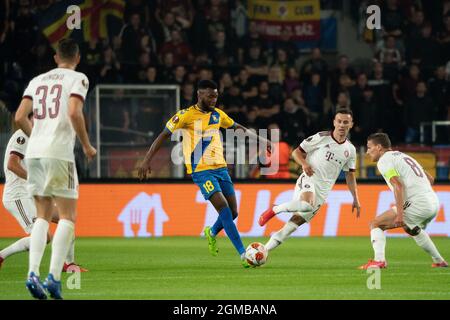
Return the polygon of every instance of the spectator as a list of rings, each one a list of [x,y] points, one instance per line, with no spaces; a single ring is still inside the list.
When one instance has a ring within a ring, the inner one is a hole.
[[[311,79],[311,83],[306,84],[303,91],[304,95],[305,103],[314,120],[315,119],[319,119],[323,114],[324,110],[324,104],[325,94],[320,84],[320,73],[313,73]]]
[[[432,120],[434,116],[434,107],[432,99],[427,95],[427,89],[426,85],[424,81],[418,81],[416,89],[416,94],[408,100],[405,111],[406,111],[405,115],[406,119],[407,127],[406,131],[405,142],[409,144],[419,142],[419,134],[420,126],[421,122],[428,122]]]
[[[259,94],[254,98],[252,98],[250,104],[258,107],[258,116],[257,123],[260,128],[266,128],[269,123],[276,121],[276,116],[280,111],[280,105],[275,103],[273,99],[269,94],[269,85],[267,81],[262,81],[259,86],[258,91]]]
[[[272,142],[272,148],[271,152],[266,152],[265,158],[268,160],[265,166],[269,166],[275,169],[278,165],[278,170],[274,171],[274,172],[264,176],[262,176],[268,179],[290,179],[289,165],[289,161],[291,152],[291,148],[289,146],[286,142],[282,140],[282,133],[277,123],[272,123],[268,125],[269,137]]]
[[[436,107],[437,114],[434,118],[437,120],[447,120],[448,110],[449,105],[450,107],[450,80],[446,79],[445,66],[440,66],[436,68],[434,77],[429,80],[428,85],[429,91],[432,98]]]
[[[311,81],[311,77],[313,73],[320,73],[321,85],[324,91],[326,88],[326,84],[328,80],[328,65],[326,61],[322,58],[320,48],[313,48],[311,54],[311,58],[304,62],[301,68],[300,75],[301,73],[301,80],[304,84]]]
[[[286,96],[290,96],[293,90],[301,87],[298,74],[296,69],[293,67],[289,67],[287,70],[286,76],[283,82],[283,87],[286,94]]]
[[[420,65],[424,77],[427,79],[431,76],[435,68],[441,63],[440,48],[439,44],[432,36],[432,27],[430,23],[425,23],[421,30],[421,38],[411,43],[411,53],[410,58],[412,63]]]
[[[401,10],[398,5],[398,0],[387,0],[386,5],[382,7],[381,14],[381,22],[384,31],[386,35],[393,36],[397,38],[402,36],[405,18]]]
[[[290,146],[297,146],[310,132],[309,128],[309,124],[308,109],[304,106],[299,106],[291,97],[285,100],[283,107],[283,111],[280,113],[278,122],[283,132],[282,136],[282,140],[286,141]]]
[[[257,45],[253,45],[249,51],[249,56],[245,60],[245,67],[251,77],[250,81],[253,81],[257,83],[264,81],[268,73],[268,69],[267,62],[261,51],[261,47]]]
[[[184,64],[189,64],[193,61],[193,57],[192,52],[189,46],[182,38],[179,30],[175,29],[171,31],[171,40],[164,43],[161,48],[159,53],[162,60],[166,53],[172,53],[173,57],[173,62],[175,65]]]
[[[156,67],[155,66],[151,66],[147,68],[145,82],[143,83],[148,84],[156,84],[160,83],[160,81],[158,77],[158,72]]]
[[[236,85],[233,84],[225,93],[222,98],[223,103],[225,108],[225,112],[233,119],[238,123],[243,124],[247,122],[246,108],[243,97],[241,95],[240,88]]]
[[[362,100],[358,107],[359,108],[353,108],[354,116],[354,126],[352,138],[352,142],[360,145],[364,145],[368,136],[373,133],[381,131],[382,126],[381,123],[381,115],[378,107],[374,99],[374,93],[372,88],[366,85],[363,89],[363,93]]]
[[[141,39],[145,33],[144,29],[141,25],[140,15],[136,13],[133,13],[130,18],[130,22],[125,26],[122,32],[121,42],[122,44],[121,49],[122,47],[121,57],[122,55],[122,62],[127,65],[132,65],[137,63],[141,50]]]
[[[192,105],[194,101],[194,86],[192,83],[186,82],[182,87],[181,97],[180,102],[180,108],[184,109]]]
[[[99,82],[104,83],[121,83],[121,77],[120,72],[121,67],[120,62],[116,59],[115,54],[111,47],[107,47],[103,52],[103,56],[102,63],[99,69],[100,70],[99,75]]]
[[[270,66],[268,74],[269,94],[270,96],[276,104],[281,104],[283,99],[283,88],[282,83],[283,85],[281,70],[277,65],[275,65],[271,67]]]

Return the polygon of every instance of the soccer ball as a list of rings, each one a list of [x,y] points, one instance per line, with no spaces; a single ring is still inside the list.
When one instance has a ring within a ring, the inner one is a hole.
[[[252,242],[247,248],[245,253],[245,257],[247,261],[251,266],[256,267],[265,264],[268,256],[268,252],[264,245],[258,242]]]

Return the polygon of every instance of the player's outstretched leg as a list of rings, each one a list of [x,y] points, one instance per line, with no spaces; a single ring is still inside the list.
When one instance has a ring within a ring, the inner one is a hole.
[[[313,207],[307,201],[299,200],[294,200],[278,205],[276,205],[262,213],[258,221],[260,226],[264,226],[267,222],[280,212],[309,212],[313,211]]]
[[[2,262],[8,257],[17,253],[22,252],[29,250],[30,244],[30,237],[24,237],[15,242],[4,249],[0,251],[0,267],[1,269]]]
[[[405,230],[410,234],[417,244],[421,248],[430,255],[433,261],[432,266],[433,268],[442,267],[448,267],[448,264],[440,254],[435,245],[427,233],[423,229],[418,228],[411,230]]]
[[[273,234],[269,240],[265,245],[266,249],[270,251],[274,249],[280,245],[301,225],[306,222],[301,216],[297,215],[293,215],[291,218],[280,230]]]
[[[212,228],[208,226],[204,228],[204,234],[205,236],[208,241],[208,249],[212,256],[217,256],[218,252],[218,249],[216,243],[216,234],[213,235],[211,230]]]

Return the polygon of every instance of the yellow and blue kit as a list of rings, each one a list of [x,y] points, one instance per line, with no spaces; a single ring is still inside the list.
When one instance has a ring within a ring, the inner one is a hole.
[[[205,199],[207,200],[216,192],[221,192],[226,196],[234,194],[234,190],[232,182],[227,169],[227,165],[223,153],[223,146],[220,134],[220,128],[235,128],[235,122],[224,112],[217,108],[211,112],[202,111],[197,105],[193,105],[176,113],[167,123],[165,129],[172,133],[178,130],[182,130],[183,141],[182,142],[183,152],[187,173],[192,175],[192,179],[200,188]]]

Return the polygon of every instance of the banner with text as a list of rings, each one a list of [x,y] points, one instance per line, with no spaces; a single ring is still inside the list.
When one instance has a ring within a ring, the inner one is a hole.
[[[318,40],[320,37],[320,0],[277,1],[275,0],[249,0],[248,5],[248,15],[251,20],[255,22],[260,33],[268,40],[279,40],[283,32],[288,28],[292,33],[292,40],[299,41]]]
[[[76,231],[77,236],[90,237],[148,237],[171,236],[199,236],[205,226],[212,225],[217,217],[217,213],[211,204],[205,201],[197,185],[183,184],[81,184]],[[362,208],[361,217],[357,219],[355,213],[351,213],[352,197],[345,185],[336,185],[329,195],[325,203],[311,222],[302,226],[291,236],[369,236],[369,222],[394,204],[393,194],[383,185],[362,185],[358,186]],[[294,184],[240,184],[235,185],[239,214],[236,224],[242,236],[269,236],[283,226],[290,218],[290,213],[281,213],[274,218],[264,227],[259,227],[258,220],[261,213],[274,203],[278,204],[292,200]],[[427,226],[427,231],[432,235],[450,236],[450,185],[438,186],[434,187],[439,198],[441,207],[438,216]],[[18,237],[24,234],[18,223],[4,207],[0,205],[0,237]],[[390,236],[403,236],[407,235],[400,229],[388,231]],[[1,193],[4,185],[0,185]]]

